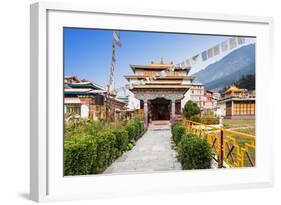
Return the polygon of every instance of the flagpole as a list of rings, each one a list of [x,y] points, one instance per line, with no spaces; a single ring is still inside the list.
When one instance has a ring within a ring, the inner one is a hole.
[[[112,67],[115,65],[113,65],[114,61],[113,63],[113,57],[115,58],[115,56],[114,57],[113,55],[116,55],[114,53],[115,51],[113,50],[114,48],[114,39],[112,39],[112,59],[111,58],[110,69],[109,78],[109,82],[107,86],[106,99],[107,99],[106,106],[106,121],[109,122],[109,118],[110,114],[109,109],[110,109],[112,104],[110,98],[111,91],[111,87],[113,82],[113,71]]]

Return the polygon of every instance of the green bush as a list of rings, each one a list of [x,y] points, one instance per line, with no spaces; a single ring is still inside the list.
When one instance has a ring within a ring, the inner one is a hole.
[[[178,146],[178,149],[179,157],[182,167],[184,170],[197,169],[206,169],[211,168],[211,161],[212,157],[211,148],[207,141],[206,140],[202,140],[195,135],[193,134],[189,134],[183,136]]]
[[[144,125],[143,121],[137,120],[139,121],[135,121],[136,126],[138,127],[138,131],[137,138],[136,140],[140,138],[143,134],[144,130]]]
[[[98,122],[91,120],[80,120],[80,121],[65,123],[64,150],[64,175],[83,175],[103,172],[111,163],[125,151],[132,148],[143,133],[144,129],[143,122],[139,120],[130,121],[125,124],[108,123],[104,122]]]
[[[137,135],[136,136],[137,132],[136,134],[136,128],[133,122],[129,122],[126,126],[125,129],[126,129],[128,133],[129,139],[130,142],[135,139]]]
[[[113,133],[115,136],[116,137],[115,146],[116,149],[122,152],[126,150],[127,148],[128,142],[129,144],[129,139],[128,132],[123,128],[119,129],[116,129]]]
[[[77,137],[72,137],[72,140],[68,141],[65,142],[64,147],[64,174],[67,175],[83,175],[87,174],[92,173],[92,172],[96,165],[97,151],[97,143],[96,139],[90,136],[75,136]]]
[[[189,119],[192,121],[201,123],[201,120],[199,115],[194,115],[196,116],[193,116]]]
[[[114,147],[116,138],[114,134],[110,131],[104,131],[106,132],[99,133],[97,137],[97,144],[98,142],[97,151],[97,166],[95,172],[96,173],[100,173],[104,171],[108,165],[110,165],[114,158]]]
[[[202,114],[201,116],[197,115],[191,117],[190,120],[193,121],[209,125],[212,124],[218,124],[219,122],[219,118],[214,115],[210,114]]]
[[[142,135],[144,130],[144,126],[142,121],[136,121],[138,120],[134,121],[128,122],[125,128],[127,130],[129,138],[129,142],[133,142],[131,141],[133,140],[137,141]]]
[[[176,123],[172,125],[172,135],[173,141],[174,141],[176,145],[181,141],[182,136],[186,134],[186,129],[178,123]]]
[[[200,109],[196,103],[190,100],[184,105],[183,112],[183,113],[186,119],[190,119],[191,117],[200,113]]]

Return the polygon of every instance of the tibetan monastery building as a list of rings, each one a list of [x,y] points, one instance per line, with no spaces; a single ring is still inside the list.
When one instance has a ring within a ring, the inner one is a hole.
[[[86,81],[82,81],[77,78],[73,76],[66,76],[64,79],[64,109],[65,117],[69,117],[74,114],[80,118],[84,118],[96,120],[106,119],[106,109],[108,108],[109,113],[112,118],[119,118],[120,112],[126,108],[127,103],[112,96],[106,97],[106,92],[104,88],[92,82]]]
[[[174,68],[171,72],[167,69],[173,67],[173,62],[166,64],[162,61],[158,64],[152,62],[148,65],[130,65],[131,68],[134,74],[125,76],[125,77],[132,85],[130,89],[136,99],[140,100],[140,111],[144,113],[144,120],[146,127],[151,121],[168,120],[175,120],[182,117],[181,113],[182,101],[185,97],[185,93],[191,88],[193,78],[188,75],[191,67],[179,68]],[[152,76],[157,76],[152,79],[146,80]]]
[[[227,118],[235,119],[244,118],[254,118],[255,116],[255,91],[250,92],[246,89],[240,89],[233,85],[229,87],[229,89],[224,92],[222,98],[218,101],[218,105],[220,108],[224,117]]]

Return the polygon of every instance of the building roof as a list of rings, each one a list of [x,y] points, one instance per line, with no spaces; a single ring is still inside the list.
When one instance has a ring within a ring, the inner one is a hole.
[[[83,94],[83,95],[86,94],[101,94],[106,92],[107,91],[99,90],[93,90],[89,88],[65,88],[64,90],[64,94],[70,95]]]
[[[231,85],[224,93],[224,94],[231,93],[237,92],[235,93],[244,92],[247,90],[243,89],[240,89],[236,86],[235,85]]]
[[[69,87],[76,88],[89,88],[93,89],[104,90],[104,88],[103,87],[98,85],[98,84],[87,81],[83,82],[75,83],[68,84]]]
[[[213,94],[215,92],[208,90],[206,90],[205,93],[208,93]]]
[[[255,101],[255,98],[253,97],[245,97],[241,98],[237,97],[229,97],[227,98],[223,98],[219,100],[218,99],[218,103],[223,103],[231,101]]]
[[[175,65],[167,64],[150,64],[148,65],[130,65],[131,69],[135,72],[136,69],[147,70],[165,70],[169,68],[174,66]],[[189,70],[192,68],[188,66],[184,67],[181,67],[183,68],[177,67],[175,67],[176,72],[177,71],[184,70]]]
[[[155,80],[151,81],[146,81],[145,84],[148,85],[154,84],[161,85],[165,84],[168,85],[173,85],[171,84],[177,85],[181,85],[182,83],[182,81],[180,80],[171,80],[173,81],[169,80]]]
[[[75,76],[66,76],[63,78],[68,79],[72,79],[78,82],[80,82],[80,80]]]
[[[136,89],[134,88],[139,89],[188,89],[192,86],[187,84],[186,85],[182,84],[180,85],[133,85],[133,89]]]
[[[152,70],[164,70],[172,67],[176,69],[174,70],[190,70],[191,68],[191,66],[180,67],[176,67],[176,66],[173,62],[172,60],[170,63],[164,63],[163,59],[160,59],[162,60],[158,63],[154,63],[153,60],[150,64],[146,65],[130,65],[130,66],[134,73],[136,69],[147,70],[145,69]]]
[[[191,76],[159,76],[155,78],[158,79],[189,79],[193,80],[195,78]],[[143,79],[148,77],[152,77],[148,75],[125,75],[124,77],[127,79]]]

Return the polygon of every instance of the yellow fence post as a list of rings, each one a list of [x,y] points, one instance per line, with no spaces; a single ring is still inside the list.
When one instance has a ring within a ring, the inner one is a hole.
[[[219,160],[220,158],[219,164],[219,168],[223,168],[224,154],[224,134],[222,126],[220,129],[220,155]]]

